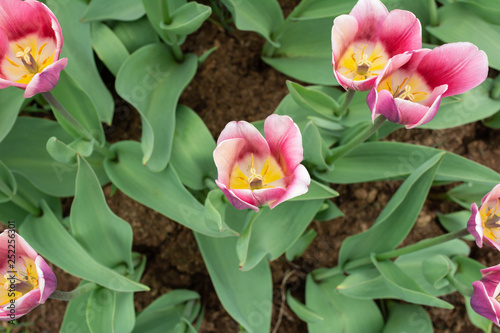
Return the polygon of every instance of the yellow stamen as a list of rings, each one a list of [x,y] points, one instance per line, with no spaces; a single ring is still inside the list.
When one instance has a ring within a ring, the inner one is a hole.
[[[43,50],[48,43],[44,43],[40,48],[38,51],[38,55],[40,56]]]
[[[22,51],[17,53],[16,56],[18,58],[22,58],[28,65],[32,65],[32,63],[31,58],[32,60],[31,51],[32,51],[31,47],[27,47]]]
[[[15,63],[11,60],[5,55],[5,57],[10,64],[16,67],[20,67],[19,65]]]

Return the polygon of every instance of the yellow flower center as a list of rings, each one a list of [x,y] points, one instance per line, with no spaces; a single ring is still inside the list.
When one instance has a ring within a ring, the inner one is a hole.
[[[39,40],[36,35],[31,35],[21,39],[10,43],[10,50],[5,54],[4,59],[0,59],[0,63],[1,71],[5,79],[19,83],[28,84],[32,79],[34,75],[43,71],[48,66],[54,62],[55,52],[55,42],[49,39],[43,40]]]
[[[33,289],[39,288],[38,277],[36,270],[36,265],[32,259],[25,257],[19,257],[15,259],[17,263],[11,267],[3,276],[0,276],[0,283],[3,284],[4,288],[0,288],[0,306],[9,303],[13,299],[15,300],[21,297]],[[23,265],[19,265],[21,261]]]
[[[229,189],[249,189],[251,190],[271,188],[282,185],[284,174],[281,168],[274,158],[270,156],[260,165],[256,165],[253,154],[249,154],[250,161],[248,161],[248,157],[243,159],[239,163],[235,163],[230,176]]]
[[[391,93],[394,98],[398,98],[406,100],[413,102],[421,102],[426,100],[428,96],[429,89],[423,81],[419,79],[416,75],[410,77],[406,77],[399,83],[395,82],[399,80],[393,75],[381,81],[378,87],[378,91],[387,90]],[[393,89],[394,85],[397,88]]]
[[[498,237],[495,232],[499,232],[500,224],[500,208],[499,210],[500,200],[498,199],[494,202],[489,202],[481,208],[480,213],[481,220],[483,225],[483,232],[484,236],[489,238],[493,240],[498,240]]]
[[[338,72],[347,78],[353,79],[354,81],[365,80],[377,76],[382,70],[389,59],[382,46],[378,43],[372,48],[371,46],[369,51],[368,48],[368,43],[360,47],[356,45],[351,46],[344,54],[339,61]]]

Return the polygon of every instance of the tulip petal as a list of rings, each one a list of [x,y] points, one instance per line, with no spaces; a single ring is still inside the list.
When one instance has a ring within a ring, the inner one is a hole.
[[[63,58],[50,65],[44,70],[40,73],[36,74],[27,86],[24,96],[25,98],[29,98],[39,93],[46,92],[52,90],[56,85],[59,79],[60,73],[66,66],[69,59]]]
[[[372,115],[372,120],[373,122],[378,115],[382,115],[390,121],[395,123],[399,123],[399,113],[396,106],[394,99],[391,93],[387,90],[376,91],[376,88],[373,88],[369,93],[367,97],[367,103]]]
[[[217,180],[215,180],[216,183],[225,195],[229,201],[235,208],[240,210],[247,209],[251,209],[257,212],[260,210],[255,204],[254,198],[251,193],[251,190],[230,190],[223,184]]]
[[[493,201],[499,199],[500,199],[500,184],[498,184],[488,193],[482,198],[481,202],[482,206],[485,202]]]
[[[380,0],[359,0],[348,15],[355,17],[358,23],[358,30],[356,36],[356,40],[366,41],[367,40],[376,40],[381,32],[382,26],[388,15],[388,10]]]
[[[482,249],[483,243],[483,230],[482,223],[478,208],[476,203],[472,203],[471,208],[472,214],[467,224],[467,229],[468,231],[474,238],[478,247]]]
[[[275,207],[274,202],[276,202],[288,191],[288,187],[287,189],[283,188],[270,188],[268,189],[264,189],[254,190],[252,193],[256,201],[258,206],[262,206],[263,205],[268,204],[271,209]]]
[[[303,159],[302,137],[299,128],[289,116],[282,116],[275,114],[271,114],[265,121],[264,127],[265,137],[270,149],[271,153],[282,168],[285,174],[289,174],[300,164]]]
[[[389,14],[383,24],[383,27],[380,36],[380,41],[384,46],[386,51],[389,55],[389,57],[409,51],[420,49],[422,45],[421,40],[421,27],[420,22],[413,13],[405,10],[392,10]]]
[[[472,285],[474,291],[471,300],[471,306],[473,310],[482,316],[490,320],[497,325],[499,325],[499,321],[498,316],[500,314],[494,303],[494,302],[498,303],[499,302],[493,301],[486,291],[484,284],[480,281],[476,281],[472,283]]]
[[[358,23],[356,19],[352,16],[348,15],[341,15],[334,19],[334,24],[332,28],[332,52],[334,67],[335,69],[335,62],[339,60],[347,49],[353,42],[357,32],[358,28]]]
[[[215,164],[218,170],[218,181],[227,186],[229,185],[229,178],[232,171],[234,165],[238,160],[242,149],[244,149],[246,142],[243,138],[235,138],[220,142],[217,146],[213,153]]]
[[[458,43],[452,43],[443,45],[434,49],[425,56],[420,63],[417,70],[425,79],[427,84],[432,88],[446,84],[448,85],[448,89],[443,96],[444,97],[460,94],[477,86],[485,80],[488,74],[488,62],[486,54],[478,49],[475,45],[467,42],[462,42]]]
[[[51,16],[47,15],[50,11],[47,7],[38,1],[30,0],[21,1],[17,0],[2,0],[2,5],[0,8],[0,31],[6,34],[7,38],[10,40],[18,40],[30,34],[35,33],[42,37],[50,37],[55,38],[54,30],[52,28]]]
[[[269,207],[272,209],[282,202],[306,193],[311,181],[310,176],[306,168],[300,163],[295,170],[292,176],[292,181],[288,186],[285,193],[277,200],[269,204]]]
[[[251,124],[245,121],[233,121],[228,123],[221,133],[218,139],[217,144],[226,140],[231,139],[240,138],[244,139],[246,143],[245,150],[240,153],[243,155],[248,153],[252,153],[260,157],[266,158],[269,154],[269,147],[267,142],[257,129]]]
[[[52,270],[41,256],[37,256],[35,260],[39,282],[39,287],[40,293],[38,301],[42,305],[47,299],[56,289],[57,283],[57,279],[55,275]]]
[[[443,94],[445,93],[448,87],[447,85],[443,85],[434,89],[427,101],[433,101],[430,107],[420,104],[404,100],[397,98],[396,102],[400,115],[400,124],[406,125],[407,130],[421,125],[427,123],[432,120],[438,111]]]

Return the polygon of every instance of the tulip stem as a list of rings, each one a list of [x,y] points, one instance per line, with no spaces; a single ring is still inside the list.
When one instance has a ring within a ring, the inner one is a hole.
[[[51,105],[55,115],[64,118],[78,133],[82,137],[86,140],[89,141],[95,140],[89,131],[81,125],[81,123],[69,113],[66,109],[56,98],[50,91],[41,93],[41,94],[50,105]]]
[[[282,36],[284,32],[292,20],[300,16],[307,7],[312,0],[302,0],[293,10],[288,16],[281,24],[281,25],[277,27],[271,35],[270,39],[275,42],[278,43]],[[276,48],[268,42],[264,47],[263,52],[266,57],[273,57]]]
[[[348,89],[345,95],[345,97],[343,101],[336,112],[335,112],[337,116],[343,116],[345,115],[348,108],[352,101],[356,91],[352,89]]]
[[[67,292],[56,290],[48,297],[50,298],[65,301],[70,301],[78,297],[83,294],[84,294],[97,288],[98,286],[97,284],[93,283],[86,283],[69,292]]]
[[[172,21],[171,19],[169,10],[167,0],[163,0],[162,2],[161,0],[161,8],[163,16],[163,20],[164,24],[169,25]]]
[[[17,193],[12,196],[11,201],[19,207],[30,213],[34,216],[40,216],[42,212],[41,211],[38,207],[34,206],[33,204],[26,200]]]
[[[342,157],[350,152],[355,148],[368,139],[383,125],[386,120],[384,116],[380,115],[375,119],[374,124],[366,128],[353,138],[345,144],[341,146],[337,147],[332,150],[332,155],[325,161],[329,164],[332,164],[338,159]]]
[[[181,63],[184,60],[184,56],[178,42],[178,37],[175,33],[171,33],[166,30],[166,38],[168,39],[169,45],[177,62]],[[168,0],[162,0],[161,3],[161,9],[163,16],[163,24],[167,26],[172,23],[172,19],[170,15],[170,11],[168,7]],[[159,26],[162,27],[162,25]]]
[[[460,230],[442,235],[432,238],[423,240],[417,243],[413,244],[397,249],[385,252],[375,255],[377,261],[387,260],[428,248],[434,246],[459,238],[463,237],[469,234],[467,228],[465,228]],[[319,281],[339,274],[345,271],[350,270],[371,264],[372,264],[371,257],[362,258],[347,262],[343,267],[337,266],[331,269],[319,271],[314,275],[315,280]]]

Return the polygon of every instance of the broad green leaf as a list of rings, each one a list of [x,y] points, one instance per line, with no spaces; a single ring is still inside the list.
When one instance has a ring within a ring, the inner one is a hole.
[[[387,285],[384,278],[377,269],[372,266],[356,270],[347,276],[337,287],[337,289],[341,294],[358,299],[363,299],[367,300],[376,299],[384,299],[397,298],[398,294],[390,288]]]
[[[173,290],[165,294],[158,298],[143,311],[138,315],[136,325],[134,328],[133,333],[141,333],[145,332],[152,333],[177,332],[175,329],[178,324],[182,322],[183,314],[187,306],[187,302],[199,300],[199,294],[193,291],[180,289],[178,290]]]
[[[438,219],[441,224],[448,232],[452,232],[457,231],[461,229],[466,228],[468,220],[471,216],[471,211],[469,210],[460,211],[446,214],[437,214]],[[462,238],[466,240],[474,241],[473,235],[469,235]]]
[[[310,229],[303,233],[303,234],[286,252],[286,258],[288,261],[292,261],[302,255],[315,238],[317,234],[314,229]]]
[[[320,169],[327,169],[330,167],[325,161],[325,157],[329,156],[328,148],[322,138],[318,128],[311,120],[306,126],[302,132],[302,139],[304,151],[303,150],[304,158],[304,162],[309,162],[316,166]]]
[[[239,30],[256,32],[265,38],[268,42],[273,44],[275,47],[279,47],[279,43],[273,41],[272,33],[283,23],[283,14],[277,0],[254,0],[250,1],[232,0],[221,0],[224,4],[231,12],[234,18],[236,26]]]
[[[389,260],[381,261],[377,261],[374,254],[372,256],[372,261],[384,279],[389,289],[398,295],[398,298],[406,301],[412,303],[437,307],[452,309],[452,305],[425,292],[417,283],[413,278],[408,275],[393,262]]]
[[[321,221],[328,221],[336,218],[345,216],[345,215],[333,202],[329,200],[325,200],[325,203],[324,203],[315,217],[314,220]]]
[[[308,331],[311,333],[347,333],[370,332],[380,332],[383,326],[383,319],[379,309],[373,300],[362,300],[349,297],[341,294],[336,288],[343,280],[344,276],[340,275],[330,278],[319,283],[315,282],[309,273],[306,282],[306,306],[312,311],[325,320],[313,323],[308,321]]]
[[[371,228],[363,232],[353,236],[348,237],[342,244],[339,255],[339,266],[343,266],[348,261],[366,257],[373,253],[380,253],[394,249],[404,240],[410,231],[414,224],[424,203],[433,180],[441,162],[443,154],[441,153],[435,155],[424,163],[411,174],[399,188],[376,220]]]
[[[406,304],[391,302],[389,306],[389,315],[384,328],[383,333],[419,332],[424,333],[430,333],[434,332],[432,322],[425,309],[420,306],[413,304]]]
[[[90,28],[90,24],[81,22],[80,18],[83,16],[87,6],[86,2],[80,1],[56,0],[47,0],[47,4],[51,9],[57,18],[64,34],[64,46],[62,50],[61,57],[66,57],[70,60],[65,70],[69,75],[90,97],[97,111],[101,121],[111,124],[114,108],[114,103],[111,94],[104,84],[96,67],[93,51],[91,45]]]
[[[329,96],[319,91],[307,88],[300,85],[291,81],[287,81],[286,83],[291,96],[297,104],[311,112],[316,115],[328,119],[336,121],[338,117],[334,117],[334,112],[338,109],[339,105],[337,101]]]
[[[452,259],[457,265],[457,269],[453,277],[456,281],[460,283],[472,293],[472,282],[480,280],[482,277],[480,270],[486,268],[486,267],[477,261],[467,257],[463,256],[457,256]]]
[[[0,100],[2,105],[0,109],[0,143],[9,132],[13,126],[18,116],[21,107],[24,101],[24,91],[16,87],[8,87],[0,90]]]
[[[490,92],[493,82],[491,79],[487,79],[486,81],[477,87],[468,91],[461,95],[444,98],[441,102],[439,110],[434,118],[428,123],[421,126],[419,128],[437,129],[441,129],[454,127],[466,124],[492,116],[500,110],[500,103],[490,98]]]
[[[264,260],[257,264],[251,271],[240,271],[238,267],[239,262],[235,252],[237,238],[214,238],[195,233],[196,239],[219,299],[226,310],[248,333],[266,333],[270,332],[272,305],[272,278],[268,262]]]
[[[352,9],[356,3],[356,0],[331,1],[329,0],[317,0],[313,1],[310,1],[298,18],[294,18],[297,20],[313,20],[325,18],[334,18],[340,15],[344,14],[348,14]]]
[[[470,210],[471,205],[473,202],[480,203],[481,199],[497,185],[497,182],[494,183],[468,182],[459,185],[453,188],[447,193],[450,199],[460,205],[464,208]],[[496,179],[492,177],[490,180]]]
[[[225,221],[225,215],[228,204],[224,194],[219,188],[210,191],[207,196],[205,201],[204,214],[204,218],[207,225],[217,225],[220,232],[225,232],[223,231],[230,230],[234,235],[238,235],[236,232],[229,228]]]
[[[15,178],[10,169],[0,160],[0,203],[5,203],[10,201],[17,191],[17,183]]]
[[[434,256],[425,258],[422,262],[422,271],[425,278],[433,287],[437,289],[441,289],[449,286],[449,282],[446,280],[446,276],[451,273],[456,268],[449,258],[443,255],[439,254]]]
[[[322,199],[326,199],[336,197],[340,194],[332,189],[327,185],[325,185],[312,179],[308,189],[306,193],[294,198],[290,199],[290,201],[302,201]]]
[[[94,143],[92,139],[92,142],[81,140],[76,141],[76,147],[71,147],[71,144],[68,145],[63,142],[55,137],[51,137],[47,143],[47,151],[53,159],[54,159],[58,162],[72,166],[76,165],[79,152],[77,149],[80,148],[87,152],[86,156],[91,155]]]
[[[55,97],[64,107],[89,133],[89,134],[101,144],[105,143],[104,131],[96,109],[94,104],[90,97],[67,72],[66,70],[61,72],[58,84],[51,92]],[[65,117],[61,116],[59,112],[54,111],[54,115],[57,119],[60,125],[70,134],[77,139],[81,137],[72,121],[68,121]]]
[[[116,76],[120,67],[123,64],[130,54],[125,46],[115,33],[106,24],[99,22],[93,22],[91,25],[91,36],[92,46],[97,55],[110,71],[114,75]]]
[[[323,200],[310,200],[299,202],[285,202],[279,205],[272,210],[267,207],[261,207],[262,212],[246,229],[238,240],[238,256],[240,260],[240,268],[245,271],[252,269],[267,256],[271,261],[279,257],[297,241],[310,223],[322,204]],[[280,235],[279,239],[276,235]]]
[[[160,24],[162,29],[174,34],[181,35],[187,35],[192,33],[199,29],[203,23],[210,15],[212,11],[210,7],[203,5],[193,1],[194,2],[189,2],[176,9],[172,14],[171,17],[172,22],[169,24]]]
[[[127,265],[130,271],[132,268],[132,259],[131,254],[133,233],[130,224],[120,218],[113,213],[108,206],[100,185],[96,176],[89,164],[82,158],[78,157],[78,171],[76,179],[76,191],[74,200],[71,207],[70,221],[71,231],[72,235],[93,258],[100,263],[108,267],[115,267],[123,263]]]
[[[85,11],[82,18],[83,22],[90,21],[118,20],[127,21],[132,21],[137,19],[144,15],[145,11],[141,0],[92,0]]]
[[[197,59],[195,55],[189,53],[182,64],[177,63],[166,45],[157,43],[145,46],[132,54],[121,67],[116,78],[116,89],[119,95],[133,105],[140,113],[143,125],[142,142],[142,148],[144,155],[143,161],[152,171],[160,171],[165,168],[170,158],[174,134],[177,102],[182,92],[194,76],[197,66]]]
[[[216,146],[215,141],[203,121],[194,111],[187,107],[182,105],[178,105],[176,113],[174,140],[172,148],[171,162],[177,171],[180,179],[186,186],[196,190],[201,190],[205,188],[204,178],[217,179],[217,171],[215,167],[213,156],[213,152]]]
[[[181,183],[173,167],[169,165],[162,172],[153,172],[141,163],[140,143],[131,141],[123,141],[111,146],[118,156],[116,161],[105,160],[105,167],[106,171],[114,185],[131,198],[153,209],[175,221],[195,231],[214,237],[226,237],[234,234],[230,231],[220,232],[218,223],[208,223],[204,218],[205,208]]]
[[[111,290],[104,288],[96,288],[90,295],[87,305],[86,319],[88,327],[91,333],[110,332],[115,332],[113,322],[115,313],[114,312],[117,305],[116,302],[116,293]]]
[[[324,320],[324,318],[318,315],[313,311],[312,311],[303,304],[294,298],[292,296],[290,290],[288,290],[286,300],[287,298],[287,303],[291,310],[302,320],[309,323],[313,323]]]
[[[174,39],[180,46],[184,41],[186,36],[178,36],[167,31],[161,28],[164,24],[164,11],[162,7],[165,4],[168,8],[168,13],[174,13],[178,9],[187,3],[187,0],[170,0],[160,1],[142,0],[143,5],[146,11],[147,17],[150,22],[150,24],[165,43],[170,45]]]
[[[290,22],[283,31],[283,35],[279,39],[280,46],[272,55],[268,54],[264,55],[262,60],[279,71],[295,79],[308,83],[326,85],[338,85],[332,70],[331,40],[332,18],[311,20],[297,21]]]
[[[43,215],[39,217],[29,216],[21,225],[19,229],[20,233],[32,247],[44,257],[67,272],[80,278],[94,282],[109,289],[122,292],[143,291],[149,290],[148,287],[133,281],[119,274],[115,271],[99,263],[71,236],[45,202],[42,206]]]
[[[41,202],[44,201],[49,205],[51,209],[58,218],[62,218],[62,208],[60,199],[43,193],[39,190],[25,177],[17,172],[13,172],[17,186],[17,194],[29,201],[34,207],[41,207]],[[0,221],[6,225],[8,224],[8,221],[16,221],[16,228],[19,228],[29,213],[24,209],[10,201],[2,204],[0,204]]]
[[[331,183],[343,184],[392,179],[404,179],[425,161],[442,150],[427,147],[396,142],[367,142],[360,145],[347,155],[337,160],[333,171],[313,173],[320,179]],[[436,175],[436,181],[445,182],[463,181],[478,182],[489,182],[500,181],[500,175],[493,170],[453,153],[446,152],[441,165]]]
[[[435,287],[426,279],[425,274],[431,274],[434,272],[425,272],[423,267],[425,259],[440,256],[445,256],[449,258],[457,256],[468,256],[470,252],[469,246],[464,242],[460,240],[454,240],[434,246],[418,251],[400,256],[395,261],[396,265],[404,271],[405,273],[413,278],[425,292],[434,296],[441,296],[455,291],[455,287],[450,285]]]
[[[498,25],[498,18],[500,14],[500,2],[496,1],[486,0],[459,0],[459,1],[465,9],[472,11],[483,19],[491,23]]]
[[[76,332],[85,333],[91,333],[88,327],[86,315],[87,310],[87,306],[91,293],[92,292],[87,292],[74,299],[69,302],[65,312],[63,321],[61,326],[60,333],[72,333]],[[90,282],[82,281],[78,286],[79,287]]]
[[[112,26],[113,31],[116,35],[121,41],[127,49],[129,53],[133,53],[140,48],[148,44],[157,43],[159,40],[158,36],[146,16],[140,19],[135,21],[127,22],[116,22],[116,24]]]
[[[436,37],[447,43],[456,42],[469,42],[473,43],[481,50],[485,51],[488,56],[489,66],[500,71],[500,58],[497,57],[500,51],[500,26],[495,24],[490,23],[484,20],[462,3],[457,2],[449,5],[443,6],[438,10],[439,20],[439,26],[435,27],[427,27],[427,31]]]
[[[75,180],[77,168],[55,161],[46,150],[46,144],[49,139],[54,136],[64,142],[70,142],[73,140],[56,122],[40,118],[20,117],[10,133],[0,144],[0,156],[2,156],[2,160],[12,171],[16,171],[22,174],[30,180],[37,188],[46,193],[55,196],[61,197],[74,195],[75,187]],[[98,154],[93,154],[88,160],[98,177],[101,185],[109,181],[102,165],[102,156]]]

